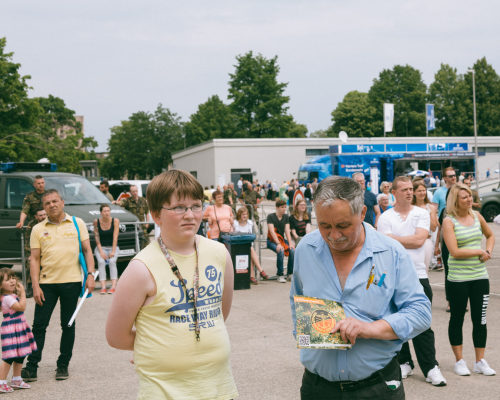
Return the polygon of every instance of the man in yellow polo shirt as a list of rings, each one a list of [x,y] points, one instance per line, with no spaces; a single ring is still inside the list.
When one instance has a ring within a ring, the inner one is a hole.
[[[75,324],[68,328],[68,323],[76,307],[81,289],[82,281],[81,268],[79,262],[79,249],[78,234],[72,218],[64,212],[64,202],[57,190],[51,188],[42,196],[42,203],[48,218],[34,226],[30,237],[31,255],[30,270],[32,281],[34,299],[36,303],[34,316],[33,331],[38,349],[29,356],[27,363],[21,374],[25,381],[36,381],[38,364],[41,360],[45,339],[46,329],[58,300],[60,301],[62,332],[60,346],[60,354],[57,361],[56,380],[63,380],[68,378],[68,366],[72,355],[72,351],[75,338]],[[76,218],[79,230],[83,250],[88,270],[88,278],[85,286],[92,292],[95,285],[93,274],[94,270],[94,260],[89,240],[89,235],[85,224],[80,218]]]

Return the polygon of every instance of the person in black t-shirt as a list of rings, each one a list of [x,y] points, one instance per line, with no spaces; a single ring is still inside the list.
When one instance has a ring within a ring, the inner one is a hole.
[[[302,199],[299,199],[294,207],[293,212],[289,219],[290,223],[291,236],[295,242],[295,245],[297,245],[302,237],[309,233],[311,229],[311,225],[310,223],[311,219],[307,212],[307,208],[306,201]]]
[[[277,268],[278,282],[286,283],[287,279],[283,273],[284,257],[288,252],[287,273],[289,277],[293,274],[294,244],[291,238],[289,219],[288,215],[286,215],[286,202],[278,199],[276,202],[276,212],[268,215],[267,220],[268,231],[267,244],[268,248],[277,253]]]

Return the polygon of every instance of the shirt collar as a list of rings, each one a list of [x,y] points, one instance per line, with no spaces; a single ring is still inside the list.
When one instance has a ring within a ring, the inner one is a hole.
[[[67,221],[71,222],[72,221],[70,216],[68,215],[70,214],[65,213],[65,217],[64,218],[59,224],[63,223],[63,222]],[[50,220],[48,216],[47,217],[45,221],[46,224],[59,225],[51,221]]]
[[[365,240],[361,251],[358,256],[358,260],[362,260],[369,257],[372,257],[374,253],[384,251],[388,249],[382,244],[378,237],[378,235],[374,228],[370,225],[364,222],[363,221],[363,225],[365,232]],[[329,251],[328,245],[322,237],[318,230],[317,234],[313,238],[310,243],[315,248],[318,253],[325,251]]]

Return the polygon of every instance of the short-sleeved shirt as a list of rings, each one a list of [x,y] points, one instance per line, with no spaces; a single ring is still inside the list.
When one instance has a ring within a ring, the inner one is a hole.
[[[23,201],[22,208],[22,212],[27,215],[27,223],[33,220],[35,215],[38,210],[42,208],[42,197],[45,193],[45,191],[41,194],[35,191],[28,193],[25,197]]]
[[[374,206],[378,205],[377,202],[377,197],[371,192],[367,190],[365,190],[364,195],[364,204],[366,205],[367,209],[364,220],[364,222],[366,222],[373,226],[375,225],[375,215]]]
[[[149,211],[146,199],[140,196],[136,201],[133,197],[129,197],[122,201],[121,206],[123,207],[132,213],[136,215],[141,222],[146,221],[146,217]]]
[[[434,192],[432,202],[437,204],[438,206],[438,215],[439,217],[444,209],[445,209],[446,205],[446,197],[448,190],[448,188],[444,186],[445,187],[441,187]]]
[[[281,219],[280,221],[275,213],[272,213],[268,215],[267,219],[267,223],[269,224],[273,224],[273,225],[277,230],[280,235],[284,238],[285,238],[285,226],[290,223],[289,222],[289,216],[285,214]]]
[[[289,217],[290,227],[291,230],[295,229],[296,232],[299,237],[303,237],[306,233],[306,227],[309,222],[310,224],[310,219],[306,220],[299,220],[297,219],[292,215]]]
[[[79,262],[79,250],[78,233],[71,217],[66,213],[63,221],[58,224],[51,223],[48,218],[33,227],[30,241],[31,249],[40,249],[40,261],[41,265],[40,280],[40,284],[47,284],[77,282],[81,282],[81,268]],[[89,235],[85,223],[80,218],[76,218],[80,233],[81,241],[89,240]]]
[[[244,192],[244,197],[245,203],[250,204],[256,205],[258,201],[261,197],[261,195],[253,190],[248,190]]]
[[[425,229],[430,233],[430,215],[428,211],[414,205],[404,221],[400,216],[400,214],[396,212],[394,208],[388,210],[382,214],[379,218],[377,226],[377,230],[384,234],[392,234],[396,236],[407,236],[414,235],[417,228]],[[414,249],[406,249],[412,260],[419,279],[424,279],[428,277],[426,269],[425,258],[425,249],[423,244],[421,247]]]

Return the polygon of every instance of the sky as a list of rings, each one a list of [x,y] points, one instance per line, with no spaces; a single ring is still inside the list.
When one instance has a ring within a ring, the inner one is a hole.
[[[354,90],[366,92],[382,70],[407,64],[421,71],[424,82],[430,84],[441,63],[447,63],[463,74],[482,56],[500,74],[500,2],[496,0],[378,0],[246,0],[177,1],[163,0],[85,0],[2,0],[0,4],[0,37],[7,37],[7,51],[14,52],[14,62],[22,64],[21,73],[30,76],[31,96],[58,96],[66,102],[67,107],[85,117],[85,136],[94,136],[99,144],[97,151],[106,151],[111,129],[137,111],[153,112],[159,103],[186,121],[211,96],[218,95],[226,104],[229,74],[233,72],[237,56],[251,51],[269,58],[277,56],[280,69],[278,81],[288,83],[285,93],[290,97],[289,110],[296,122],[305,124],[310,132],[331,126],[331,113],[348,92]]]

